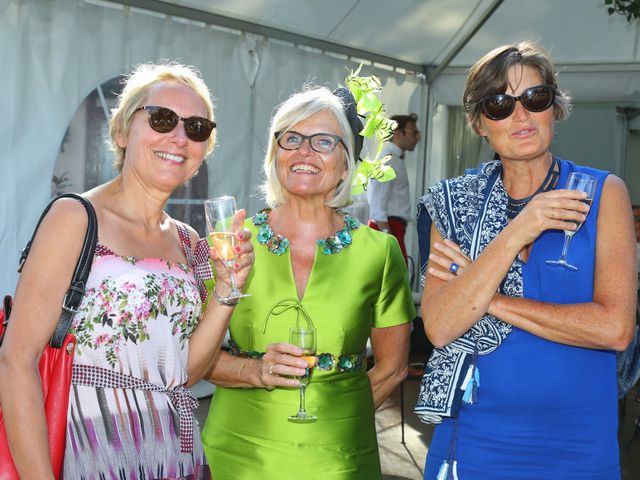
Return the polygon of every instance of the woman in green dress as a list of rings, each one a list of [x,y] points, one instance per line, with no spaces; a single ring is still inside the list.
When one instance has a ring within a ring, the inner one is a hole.
[[[203,443],[214,478],[263,480],[295,478],[333,480],[381,479],[381,472],[373,412],[406,376],[410,323],[415,314],[404,261],[396,238],[363,225],[339,208],[349,204],[353,172],[362,147],[361,124],[356,113],[354,97],[344,87],[333,92],[323,87],[296,93],[278,107],[270,126],[269,143],[264,165],[267,180],[264,186],[268,208],[246,222],[255,244],[255,263],[244,289],[252,295],[240,300],[230,322],[230,351],[220,353],[208,377],[218,385],[203,433]],[[306,391],[306,411],[318,419],[313,423],[292,423],[287,420],[298,408],[298,380],[307,365],[300,348],[288,343],[289,327],[311,322],[317,331],[316,364]],[[365,351],[370,337],[375,365],[367,371]]]

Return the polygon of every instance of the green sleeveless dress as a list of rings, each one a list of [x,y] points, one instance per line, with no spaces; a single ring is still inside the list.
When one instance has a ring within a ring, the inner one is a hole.
[[[298,389],[278,388],[272,390],[217,387],[203,432],[203,444],[214,479],[237,480],[279,480],[292,478],[334,480],[375,480],[381,478],[371,387],[366,371],[365,348],[372,327],[383,328],[410,322],[415,316],[405,263],[395,238],[364,226],[351,231],[352,244],[334,254],[326,255],[318,248],[303,300],[298,303],[289,251],[278,256],[256,241],[257,227],[248,220],[246,227],[252,230],[255,252],[255,263],[244,290],[253,295],[241,299],[230,322],[233,353],[244,355],[260,355],[269,343],[288,341],[288,328],[306,322],[296,306],[301,305],[311,318],[316,329],[318,362],[306,392],[306,410],[319,418],[315,424],[292,424],[286,419],[297,412],[299,398]]]

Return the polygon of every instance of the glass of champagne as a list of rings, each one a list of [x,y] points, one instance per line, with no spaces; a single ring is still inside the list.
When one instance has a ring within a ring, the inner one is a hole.
[[[571,190],[577,190],[585,192],[588,195],[582,201],[591,207],[595,193],[597,184],[596,178],[591,175],[577,172],[571,172],[568,177],[565,188]],[[570,243],[573,236],[580,228],[583,222],[569,220],[577,225],[576,230],[564,230],[564,243],[561,255],[558,260],[547,260],[546,263],[550,265],[561,266],[574,271],[578,270],[578,267],[572,265],[567,262],[567,255]]]
[[[224,263],[228,270],[231,287],[231,291],[223,300],[232,300],[251,295],[243,293],[237,288],[233,266],[235,264],[237,256],[235,250],[237,242],[237,238],[236,233],[232,231],[232,224],[233,218],[237,210],[236,205],[235,198],[231,196],[224,196],[204,201],[207,226],[209,233],[208,242],[215,250],[219,257]]]
[[[296,415],[287,417],[289,422],[298,423],[312,423],[317,421],[317,417],[306,412],[305,403],[305,392],[310,380],[311,374],[316,362],[316,329],[312,327],[292,327],[289,331],[289,342],[303,349],[302,358],[307,361],[307,366],[305,370],[305,374],[300,378],[299,392],[300,396],[299,409]]]

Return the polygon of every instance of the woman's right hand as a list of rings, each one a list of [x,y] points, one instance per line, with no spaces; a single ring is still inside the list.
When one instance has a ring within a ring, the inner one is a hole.
[[[300,358],[303,352],[301,348],[288,343],[273,343],[268,345],[264,356],[262,357],[259,369],[259,379],[265,389],[271,390],[277,387],[286,387],[297,388],[300,382],[295,378],[289,377],[299,377],[304,376],[307,363],[304,359]]]
[[[251,231],[243,227],[243,223],[247,212],[243,209],[239,209],[234,215],[231,227],[231,231],[235,233],[236,237],[235,255],[236,261],[234,265],[228,266],[219,256],[214,247],[210,248],[210,255],[216,271],[216,278],[220,280],[219,285],[225,284],[229,290],[231,283],[229,269],[233,269],[237,288],[242,288],[250,272],[255,259],[253,244],[250,240],[252,235]],[[219,294],[225,293],[218,291]]]
[[[575,190],[560,189],[541,193],[535,196],[523,210],[511,223],[519,239],[520,249],[534,242],[544,231],[552,229],[559,230],[574,230],[578,227],[572,221],[583,223],[589,210],[589,206],[583,201],[586,197],[586,193]]]

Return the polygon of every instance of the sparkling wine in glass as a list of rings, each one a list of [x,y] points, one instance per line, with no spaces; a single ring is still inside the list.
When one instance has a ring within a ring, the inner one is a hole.
[[[237,287],[233,266],[237,258],[235,249],[237,241],[236,233],[232,231],[232,224],[233,218],[237,210],[236,205],[235,198],[231,196],[224,196],[204,201],[207,226],[209,234],[208,242],[214,248],[220,259],[225,263],[229,276],[231,287],[231,292],[223,300],[232,300],[251,295],[240,292]]]
[[[287,417],[289,422],[298,423],[312,423],[317,421],[317,417],[306,412],[305,401],[305,393],[311,377],[312,372],[316,362],[316,329],[312,327],[292,327],[289,331],[289,342],[303,349],[302,358],[307,361],[307,366],[305,370],[305,374],[299,378],[300,383],[299,390],[300,398],[298,411],[296,415]]]
[[[591,207],[595,193],[597,184],[596,178],[588,174],[576,172],[571,172],[568,177],[565,188],[571,190],[577,190],[585,192],[588,195],[582,201]],[[577,227],[575,230],[564,230],[564,242],[561,257],[557,260],[547,260],[546,263],[550,265],[559,266],[575,271],[579,268],[567,262],[567,257],[569,246],[573,236],[580,228],[583,222],[570,220],[570,222],[575,223]]]

